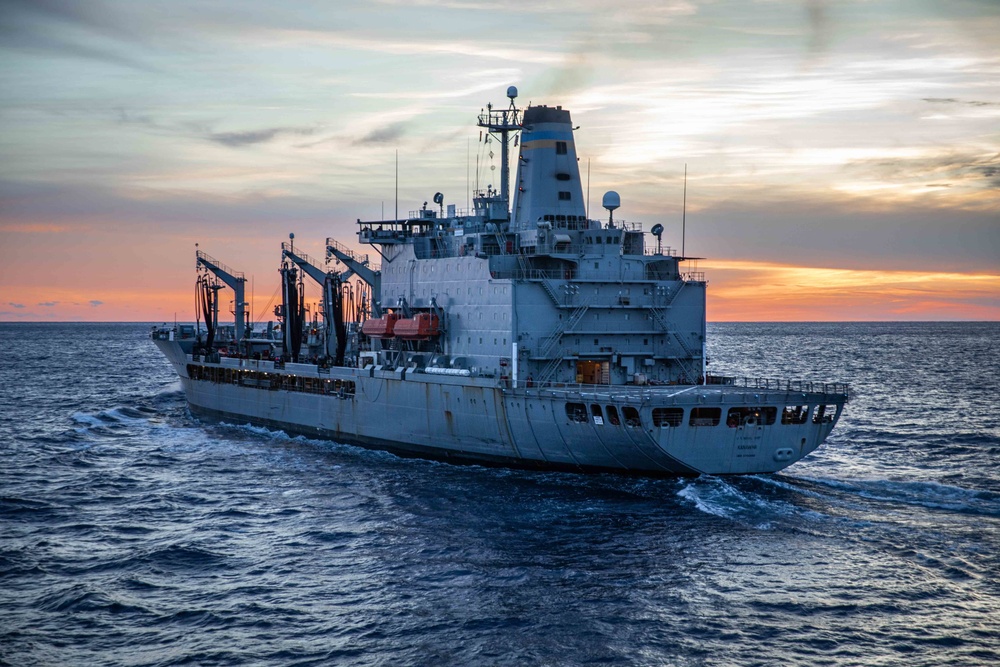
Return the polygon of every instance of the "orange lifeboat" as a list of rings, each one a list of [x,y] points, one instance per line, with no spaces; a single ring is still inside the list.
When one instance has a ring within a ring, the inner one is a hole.
[[[401,319],[396,323],[394,331],[396,336],[401,339],[408,340],[427,340],[439,335],[440,331],[439,324],[439,320],[436,314],[430,313],[419,313],[415,317],[407,319]]]
[[[400,320],[400,316],[395,313],[386,313],[382,317],[375,319],[368,319],[362,325],[362,333],[372,338],[383,339],[391,338],[395,335],[394,330],[398,321]]]

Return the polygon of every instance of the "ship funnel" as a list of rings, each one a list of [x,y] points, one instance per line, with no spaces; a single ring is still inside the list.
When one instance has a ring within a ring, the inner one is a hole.
[[[554,228],[575,229],[586,228],[586,211],[569,111],[558,107],[534,106],[526,109],[522,117],[522,128],[514,193],[513,231],[536,229],[539,222],[551,222]]]

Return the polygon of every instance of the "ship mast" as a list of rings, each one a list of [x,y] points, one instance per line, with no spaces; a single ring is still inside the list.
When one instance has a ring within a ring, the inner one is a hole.
[[[504,202],[508,220],[510,215],[510,195],[509,136],[511,132],[518,132],[521,128],[520,112],[516,107],[514,101],[517,96],[517,90],[514,85],[507,88],[507,95],[510,100],[510,105],[508,109],[502,111],[494,110],[491,104],[487,104],[486,112],[479,115],[478,126],[486,129],[492,134],[500,134],[501,150],[501,196]]]

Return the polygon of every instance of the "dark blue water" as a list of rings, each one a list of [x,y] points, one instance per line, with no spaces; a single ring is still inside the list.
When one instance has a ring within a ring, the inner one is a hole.
[[[175,377],[146,338],[147,325],[0,324],[0,660],[9,665],[579,665],[993,665],[1000,660],[1000,324],[723,324],[710,326],[710,368],[714,373],[850,381],[856,394],[829,442],[807,460],[777,475],[669,480],[513,472],[419,461],[235,425],[202,425],[188,414]]]

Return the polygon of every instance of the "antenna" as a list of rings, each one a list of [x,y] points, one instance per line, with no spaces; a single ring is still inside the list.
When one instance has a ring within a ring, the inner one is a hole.
[[[395,154],[395,205],[394,222],[399,220],[398,211],[398,149],[396,149]]]
[[[589,221],[590,190],[591,172],[591,160],[588,156],[587,185],[587,201],[585,213],[585,216]]]
[[[664,225],[657,223],[652,227],[650,231],[657,239],[657,253],[658,255],[662,254],[662,235],[664,231]]]
[[[687,170],[687,165],[685,162],[684,170],[682,216],[682,251],[681,256],[686,258],[686,250],[685,252],[686,244],[686,192]]]

